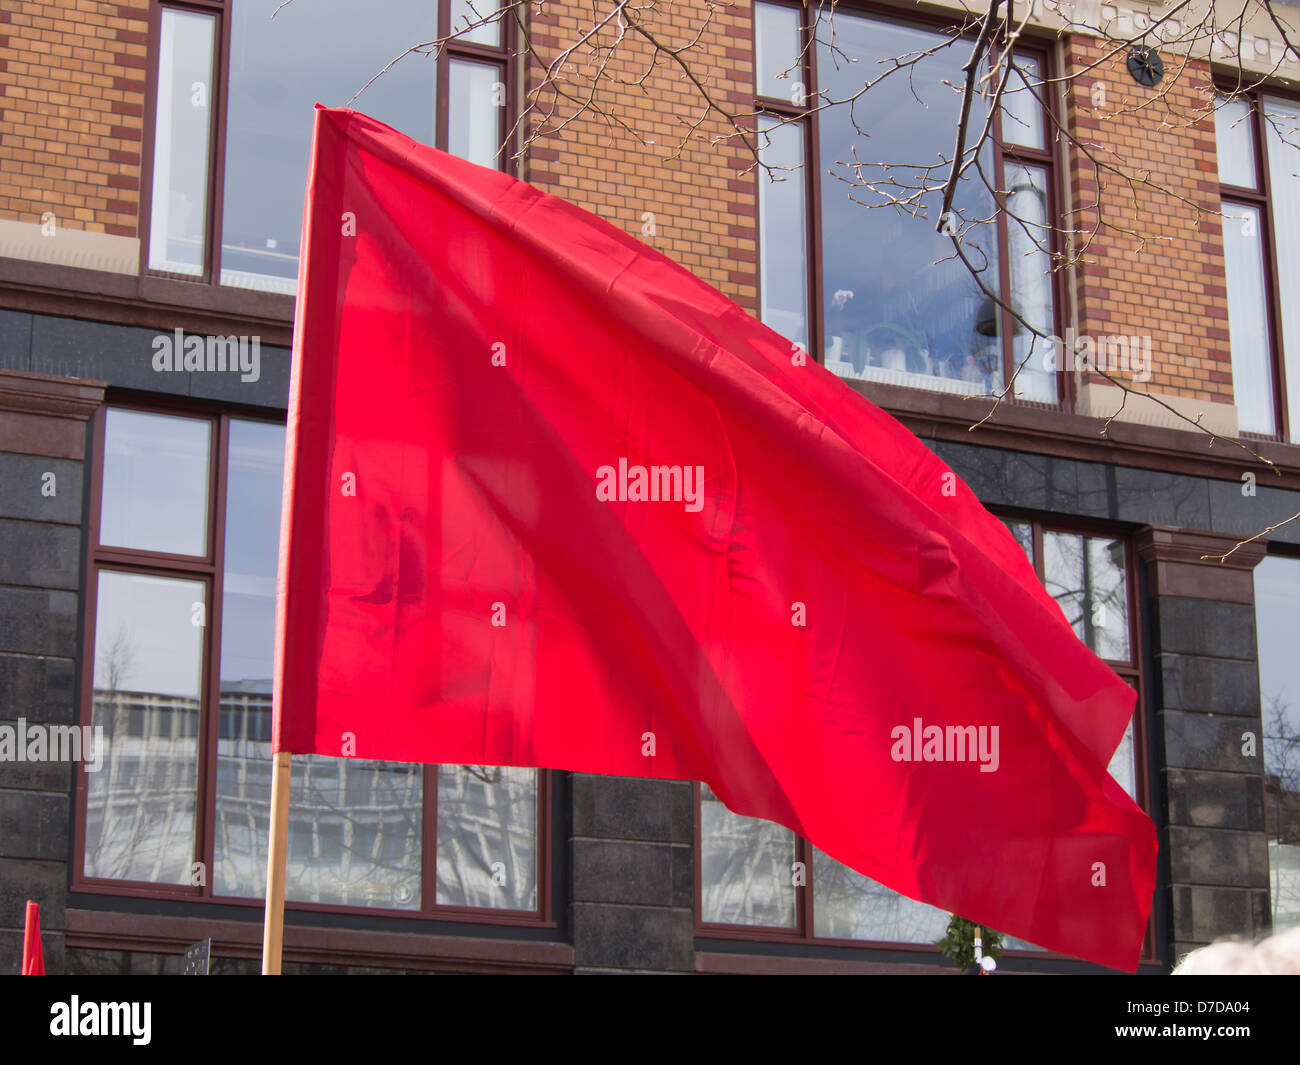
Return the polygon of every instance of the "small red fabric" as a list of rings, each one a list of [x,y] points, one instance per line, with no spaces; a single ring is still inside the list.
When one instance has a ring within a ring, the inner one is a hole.
[[[1155,827],[1105,771],[1133,712],[1134,692],[1082,644],[1008,532],[913,434],[704,282],[603,220],[510,177],[430,149],[355,111],[318,109],[307,200],[291,391],[277,627],[275,750],[431,763],[497,764],[706,781],[732,811],[783,823],[838,860],[895,890],[1042,946],[1126,970],[1136,967],[1154,885]],[[967,725],[998,738],[998,760],[958,756]],[[660,499],[642,499],[645,467]]]
[[[45,971],[41,939],[38,904],[30,899],[26,901],[24,940],[21,971],[21,975],[44,975]]]

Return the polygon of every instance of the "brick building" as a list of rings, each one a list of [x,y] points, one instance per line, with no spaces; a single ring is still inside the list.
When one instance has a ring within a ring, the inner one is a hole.
[[[440,57],[411,54],[363,92],[355,105],[417,138],[518,175],[639,235],[756,314],[919,434],[1010,525],[1081,636],[1139,691],[1138,710],[1111,772],[1153,816],[1162,842],[1160,874],[1143,970],[1160,971],[1194,944],[1300,923],[1300,677],[1290,647],[1300,611],[1300,522],[1231,549],[1300,510],[1300,173],[1298,64],[1264,14],[1211,38],[1147,5],[1057,4],[1038,12],[1014,52],[1023,76],[998,111],[982,160],[1003,198],[964,182],[954,207],[990,265],[981,282],[1043,333],[1111,342],[1117,377],[1158,398],[1127,396],[1096,372],[1044,363],[1023,327],[947,256],[930,193],[921,219],[889,206],[922,164],[951,148],[965,46],[946,44],[957,6],[841,2],[832,49],[799,2],[661,5],[645,25],[682,63],[633,32],[612,52],[561,54],[591,21],[590,6],[564,0],[464,35]],[[16,969],[24,899],[40,901],[50,972],[177,972],[184,946],[211,937],[214,971],[253,971],[260,951],[276,539],[300,214],[313,101],[342,105],[396,54],[447,32],[466,4],[391,0],[368,22],[341,0],[127,0],[0,1],[0,724],[99,726],[108,743],[98,771],[60,761],[0,762],[0,969]],[[933,949],[948,916],[866,881],[777,826],[735,817],[696,784],[477,767],[419,767],[312,758],[295,760],[285,971],[951,971]],[[1144,85],[1099,25],[1120,41],[1150,27],[1165,77]],[[885,78],[845,117],[874,60],[929,51],[907,85]],[[1067,973],[1091,967],[1015,942],[1002,969]],[[1014,397],[972,432],[987,407],[963,397],[1003,386],[1022,363]],[[787,180],[759,172],[727,114],[761,133],[763,161]],[[181,369],[192,344],[226,369]],[[1214,111],[1215,90],[1238,86],[1250,91]],[[574,115],[571,94],[596,85],[589,107]]]

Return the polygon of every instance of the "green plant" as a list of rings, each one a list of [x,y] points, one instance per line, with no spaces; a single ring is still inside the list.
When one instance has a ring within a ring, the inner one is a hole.
[[[950,959],[964,973],[976,964],[974,945],[976,929],[981,930],[982,956],[997,959],[1002,955],[1002,933],[985,928],[954,914],[951,918],[944,937],[936,943],[941,954]]]

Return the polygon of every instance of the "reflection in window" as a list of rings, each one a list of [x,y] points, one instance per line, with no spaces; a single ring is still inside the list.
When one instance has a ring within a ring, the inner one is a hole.
[[[794,871],[795,837],[792,831],[769,821],[737,815],[728,810],[705,783],[700,785],[702,922],[792,928],[797,924]]]
[[[969,49],[945,47],[928,57],[910,80],[906,72],[886,78],[870,90],[870,106],[824,109],[819,119],[826,366],[841,376],[968,393],[985,392],[1004,386],[999,317],[965,266],[954,258],[951,238],[935,230],[946,169],[926,170],[951,154],[961,99],[950,86],[963,82],[961,68]],[[818,91],[842,101],[861,91],[864,73],[877,78],[890,57],[930,50],[945,42],[941,34],[837,11],[832,28],[826,23],[818,29]],[[966,235],[964,249],[989,290],[999,290],[994,226],[973,225]],[[954,206],[963,224],[994,217],[994,199],[972,168],[959,184]],[[980,128],[988,118],[988,103],[978,97],[972,104],[971,128]],[[991,145],[980,158],[985,174],[993,174]],[[905,210],[890,202],[917,197]],[[858,62],[849,63],[835,53],[841,51]]]
[[[1272,924],[1279,931],[1300,925],[1300,657],[1296,653],[1296,633],[1300,626],[1300,559],[1269,554],[1255,568],[1255,596],[1265,773],[1265,825],[1268,838]]]
[[[97,581],[92,726],[103,730],[104,758],[100,771],[88,773],[84,873],[89,877],[190,885],[195,841],[195,809],[203,638],[202,613],[206,608],[206,591],[203,582],[102,570]]]
[[[942,938],[950,919],[948,912],[909,898],[881,885],[814,849],[814,913],[815,935],[819,937],[907,943],[933,943]]]
[[[238,0],[233,4],[223,214],[221,284],[295,293],[302,213],[315,103],[344,106],[374,74],[412,45],[437,39],[437,5],[427,0],[386,0],[372,16],[359,18],[353,0],[319,0],[284,5],[278,0]],[[354,105],[417,140],[432,144],[434,136],[435,63],[415,54],[391,67],[358,98]]]
[[[1048,530],[1043,537],[1045,587],[1060,605],[1076,632],[1093,651],[1105,660],[1129,661],[1129,629],[1124,545],[1121,541]]]
[[[537,909],[537,770],[503,767],[444,765],[438,770],[437,897],[438,904],[516,910]]]
[[[763,239],[774,244],[761,258],[760,271],[761,318],[764,323],[807,352],[808,346],[807,248],[805,230],[804,125],[798,122],[783,124],[767,115],[759,119],[759,152],[764,165],[773,168],[771,175],[760,170],[758,197],[758,208]]]

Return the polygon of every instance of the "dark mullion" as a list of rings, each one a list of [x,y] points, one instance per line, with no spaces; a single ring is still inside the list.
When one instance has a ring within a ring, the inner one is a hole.
[[[448,150],[448,132],[449,110],[448,106],[449,84],[449,55],[444,54],[448,48],[444,45],[435,59],[435,89],[436,97],[434,146],[441,150]],[[438,8],[438,38],[444,40],[450,31],[450,3],[439,3]]]
[[[504,46],[494,46],[458,39],[454,39],[446,42],[444,51],[449,56],[456,56],[464,58],[482,59],[499,62],[506,58],[507,50]],[[445,36],[444,31],[440,28],[439,37]],[[440,25],[442,21],[442,15],[440,11]]]
[[[802,106],[794,104],[788,99],[777,97],[755,96],[755,109],[761,111],[779,115],[784,118],[796,120],[807,117],[811,109],[807,106]]]
[[[219,743],[221,671],[221,619],[223,615],[223,588],[230,417],[224,415],[218,419],[216,451],[213,476],[215,498],[212,507],[212,532],[215,570],[212,576],[207,617],[206,683],[200,709],[196,818],[198,859],[204,863],[206,875],[200,894],[211,898],[215,873],[215,845],[217,760]]]
[[[424,764],[423,771],[421,849],[421,880],[420,911],[431,915],[436,908],[437,832],[438,802],[437,793],[440,768],[435,764]]]
[[[796,900],[797,905],[796,920],[796,929],[801,938],[810,939],[814,938],[815,926],[814,901],[815,877],[813,845],[804,837],[796,835],[796,860],[804,862],[805,885],[797,889]]]
[[[804,167],[806,173],[805,242],[808,258],[808,341],[814,361],[824,365],[825,339],[823,290],[824,286],[822,248],[820,131],[819,112],[809,101],[820,101],[815,37],[815,25],[804,19],[800,21],[801,37],[805,51],[804,74],[805,78]]]
[[[216,570],[215,564],[202,558],[115,548],[100,545],[94,548],[94,556],[98,562],[111,567],[162,569],[174,571],[178,573],[205,576],[211,576]]]

